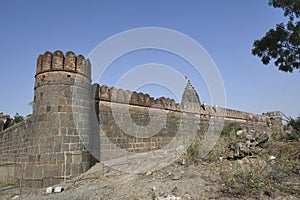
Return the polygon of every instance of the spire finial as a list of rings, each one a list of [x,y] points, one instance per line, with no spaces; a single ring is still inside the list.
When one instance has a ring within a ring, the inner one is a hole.
[[[184,78],[186,82],[189,82],[189,80],[187,76],[186,77],[186,74]]]

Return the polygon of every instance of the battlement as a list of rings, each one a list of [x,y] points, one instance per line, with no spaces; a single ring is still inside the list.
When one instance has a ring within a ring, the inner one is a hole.
[[[281,117],[281,112],[279,111],[274,111],[272,112],[262,113],[262,115],[270,117]]]
[[[53,53],[52,53],[48,51],[38,57],[37,61],[36,72],[36,76],[42,73],[56,71],[64,71],[68,72],[79,73],[87,77],[91,77],[91,68],[90,61],[83,56],[81,55],[76,56],[74,52],[70,51],[69,51],[64,55],[62,51],[58,50]]]
[[[212,106],[201,104],[197,93],[189,82],[187,85],[188,90],[184,90],[183,98],[185,102],[176,103],[174,99],[163,97],[156,98],[152,97],[148,94],[142,93],[140,92],[118,89],[114,87],[110,87],[103,85],[97,87],[96,96],[95,95],[96,100],[118,103],[126,104],[145,107],[152,107],[161,108],[172,111],[182,111],[186,112],[197,113],[208,117],[217,114],[228,119],[240,120],[258,122],[266,122],[267,117],[277,117],[281,118],[280,112],[277,111],[273,112],[263,113],[262,115],[245,112],[216,106]],[[195,94],[191,94],[193,90]]]
[[[180,110],[180,105],[173,99],[163,97],[157,98],[152,97],[148,94],[140,93],[135,92],[137,91],[132,91],[120,89],[117,89],[113,87],[109,87],[105,85],[103,85],[99,87],[99,91],[95,92],[97,93],[96,97],[98,100],[105,101],[120,103],[146,107],[159,107],[167,109],[177,111],[175,110]]]

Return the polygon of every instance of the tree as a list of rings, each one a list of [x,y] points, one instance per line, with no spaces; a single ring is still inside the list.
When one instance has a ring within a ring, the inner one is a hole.
[[[296,140],[300,141],[300,115],[296,118],[289,117],[285,115],[282,113],[285,118],[284,120],[288,123],[285,126],[285,130],[288,131],[284,138],[288,140]]]
[[[297,131],[297,134],[300,134],[300,117],[296,118],[298,119],[292,119],[292,117],[289,121],[288,125],[290,125],[293,129],[296,133]]]
[[[15,113],[17,114],[14,116],[14,122],[17,123],[18,123],[24,120],[24,117],[19,115],[19,113]]]
[[[267,32],[265,36],[260,39],[254,41],[253,45],[252,54],[261,58],[262,63],[266,65],[270,63],[271,60],[274,60],[274,64],[282,71],[289,72],[293,72],[294,69],[300,69],[300,21],[295,20],[300,17],[300,0],[269,0],[269,6],[273,6],[275,8],[279,8],[283,9],[285,17],[289,17],[287,24],[283,23],[277,24],[275,29],[271,29]]]

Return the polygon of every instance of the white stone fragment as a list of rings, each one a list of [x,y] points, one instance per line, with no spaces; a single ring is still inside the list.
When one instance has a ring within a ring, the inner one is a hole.
[[[54,188],[54,193],[61,193],[62,192],[64,188],[62,186],[58,186]]]
[[[176,149],[175,149],[177,153],[182,154],[183,153],[185,149],[183,145],[178,145],[180,146],[176,147]]]
[[[238,130],[236,133],[238,136],[244,133],[246,131],[244,130]]]
[[[268,161],[271,161],[276,159],[276,157],[272,155],[270,155]]]
[[[251,145],[251,143],[248,139],[248,141],[246,141],[246,147],[248,147],[248,149]]]
[[[53,188],[52,187],[48,187],[47,189],[46,187],[46,194],[51,194],[53,192]]]
[[[254,140],[253,136],[249,134],[247,136],[246,134],[246,139],[249,140]]]
[[[146,176],[148,176],[152,174],[151,170],[150,172],[149,170],[146,174]]]

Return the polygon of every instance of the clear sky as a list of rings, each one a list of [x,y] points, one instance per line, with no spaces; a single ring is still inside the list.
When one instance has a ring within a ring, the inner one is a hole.
[[[53,52],[58,49],[64,52],[71,50],[78,54],[86,56],[100,43],[114,34],[134,28],[147,27],[161,27],[175,30],[185,34],[194,39],[205,48],[217,66],[222,77],[226,91],[227,107],[238,110],[256,113],[279,110],[288,115],[295,117],[300,113],[300,94],[298,89],[300,82],[300,73],[296,70],[292,75],[277,70],[273,65],[263,66],[258,58],[251,55],[253,41],[260,38],[277,23],[285,21],[281,10],[267,6],[267,0],[230,0],[226,1],[216,0],[196,0],[192,1],[166,0],[154,0],[150,1],[134,0],[121,1],[109,0],[90,1],[62,0],[43,1],[33,0],[0,0],[0,71],[1,86],[0,110],[13,115],[17,112],[25,116],[31,112],[31,107],[27,104],[32,101],[36,60],[38,56],[48,50]],[[188,75],[197,90],[202,101],[210,103],[210,98],[206,88],[201,80],[194,76],[192,71],[184,69],[185,62],[165,52],[146,50],[122,57],[114,63],[115,67],[113,72],[117,74],[125,70],[119,66],[126,66],[125,71],[137,65],[152,62],[167,64],[178,69],[180,73]],[[143,90],[155,96],[167,95],[167,93],[157,91],[156,87],[145,86]],[[104,84],[112,85],[109,79],[104,79]]]

